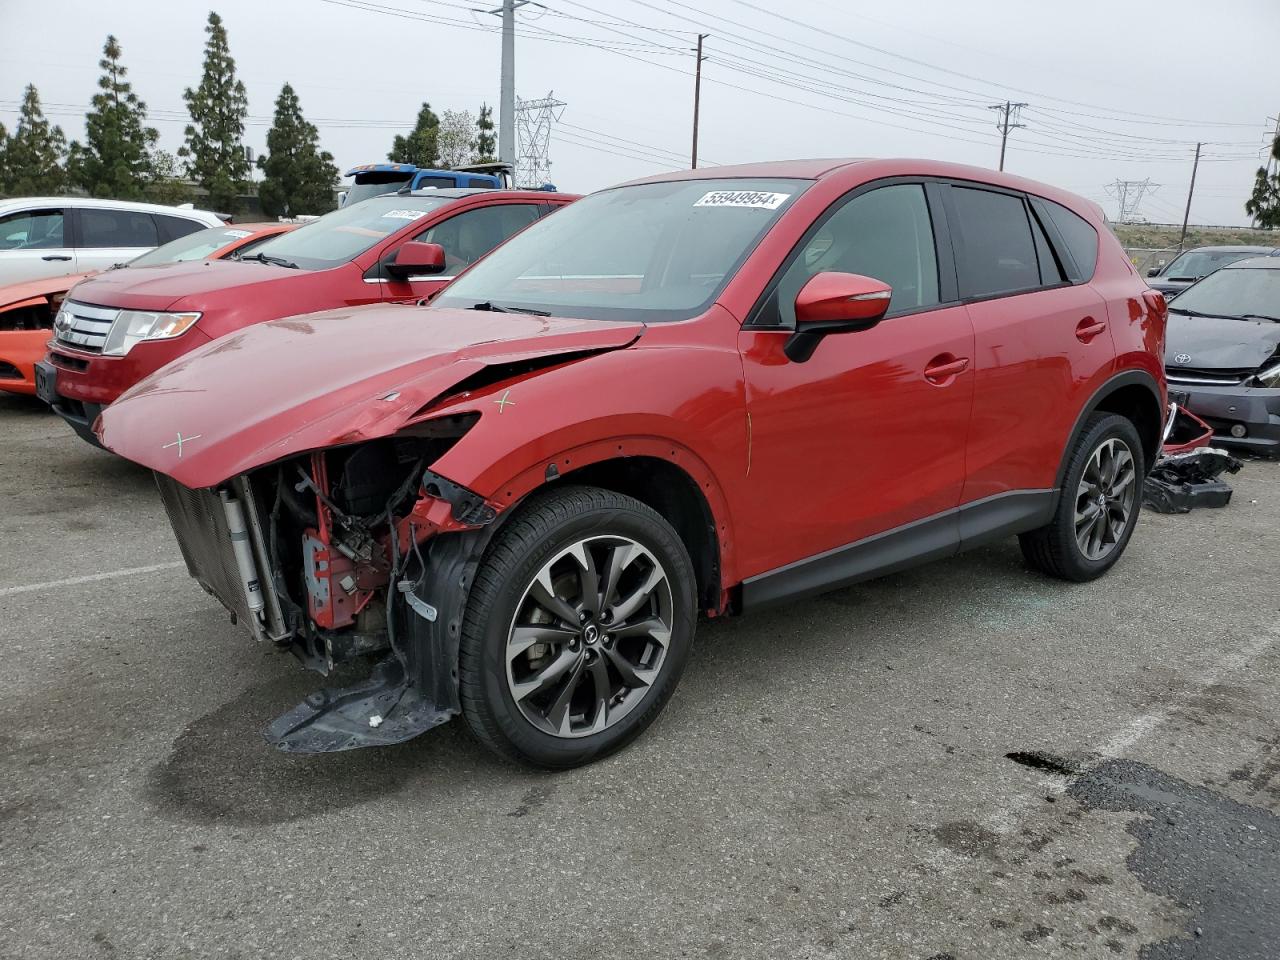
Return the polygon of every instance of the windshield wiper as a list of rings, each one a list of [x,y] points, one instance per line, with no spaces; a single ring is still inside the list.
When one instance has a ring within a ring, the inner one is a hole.
[[[241,256],[239,259],[243,261],[254,260],[266,264],[275,265],[291,269],[299,269],[298,264],[283,258],[273,256],[259,252]]]
[[[1177,306],[1176,301],[1168,306],[1169,313],[1177,313],[1192,317],[1219,317],[1222,315],[1216,314],[1206,313]]]
[[[1243,319],[1254,320],[1261,320],[1273,322],[1280,322],[1280,317],[1260,314],[1251,314],[1242,314],[1239,316]]]
[[[515,306],[502,306],[490,301],[484,301],[472,305],[469,309],[473,310],[506,313],[518,313],[530,315],[547,317],[551,316],[551,312]]]

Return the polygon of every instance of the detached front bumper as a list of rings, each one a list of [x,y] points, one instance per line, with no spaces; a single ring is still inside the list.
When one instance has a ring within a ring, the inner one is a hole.
[[[1272,458],[1280,457],[1280,389],[1237,386],[1216,386],[1188,385],[1170,381],[1170,388],[1188,394],[1187,407],[1212,427],[1214,432],[1213,444],[1240,450],[1247,450],[1259,455]],[[1243,436],[1233,435],[1233,427],[1238,434],[1243,430]]]

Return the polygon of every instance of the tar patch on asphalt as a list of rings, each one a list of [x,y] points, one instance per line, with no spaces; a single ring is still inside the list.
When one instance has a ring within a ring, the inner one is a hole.
[[[1172,777],[1148,765],[1127,760],[1109,760],[1078,776],[1066,792],[1085,809],[1141,814],[1126,829],[1138,842],[1126,865],[1146,889],[1187,907],[1191,913],[1186,936],[1144,946],[1139,957],[1149,960],[1275,960],[1280,939],[1280,819],[1268,811],[1236,802],[1212,790]]]
[[[1080,772],[1080,767],[1064,758],[1041,751],[1017,751],[1006,754],[1006,758],[1026,767],[1046,772],[1060,776],[1072,776]]]

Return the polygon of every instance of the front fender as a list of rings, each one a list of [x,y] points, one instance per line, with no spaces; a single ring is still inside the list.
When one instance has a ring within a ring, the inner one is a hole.
[[[658,344],[598,355],[508,380],[431,410],[430,416],[479,411],[480,419],[459,442],[431,466],[431,470],[482,497],[490,504],[505,510],[542,485],[604,460],[643,456],[666,460],[694,479],[712,511],[720,548],[723,583],[737,582],[733,530],[734,502],[741,496],[747,467],[747,435],[740,359],[735,348]]]

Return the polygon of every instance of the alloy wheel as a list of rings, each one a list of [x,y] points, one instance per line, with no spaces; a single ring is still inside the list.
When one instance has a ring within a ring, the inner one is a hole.
[[[1129,447],[1122,439],[1111,437],[1095,448],[1078,483],[1075,512],[1075,534],[1080,551],[1089,561],[1102,560],[1112,552],[1123,537],[1136,506],[1137,484],[1135,460]]]
[[[574,738],[598,733],[618,723],[643,701],[662,669],[671,635],[674,605],[668,575],[651,551],[634,540],[623,536],[594,536],[574,542],[547,561],[526,587],[509,629],[505,655],[508,690],[524,717],[539,730],[557,737]]]

